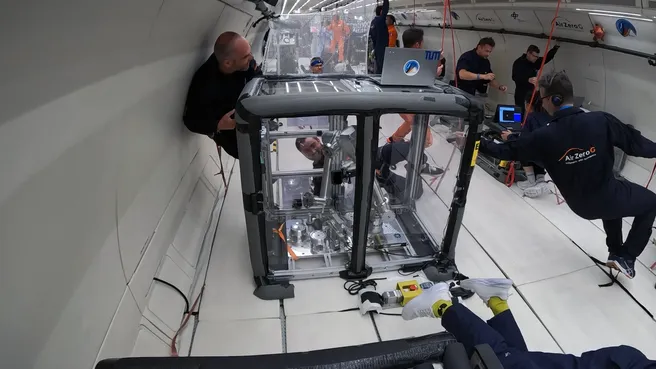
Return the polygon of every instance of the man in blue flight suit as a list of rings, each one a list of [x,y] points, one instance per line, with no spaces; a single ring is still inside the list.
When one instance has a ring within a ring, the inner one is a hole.
[[[378,5],[375,9],[375,16],[371,23],[369,34],[374,49],[375,69],[375,74],[382,74],[382,71],[384,59],[385,49],[388,45],[389,41],[389,35],[386,20],[389,9],[389,0],[383,0],[383,5]]]
[[[444,328],[455,337],[457,341],[463,344],[469,356],[473,354],[475,346],[488,343],[505,369],[656,369],[656,361],[650,360],[641,352],[633,347],[625,346],[608,347],[592,351],[585,352],[579,357],[569,354],[534,352],[529,351],[520,329],[508,305],[507,301],[512,284],[512,280],[496,278],[494,279],[469,279],[461,282],[461,287],[476,293],[493,312],[494,317],[486,323],[463,304],[453,303],[448,284],[439,283],[424,291],[404,306],[402,316],[404,320],[412,320],[418,318],[440,318]]]
[[[601,219],[606,233],[606,241],[609,251],[607,266],[619,270],[629,278],[635,277],[635,261],[649,242],[656,213],[656,193],[629,181],[616,179],[613,172],[614,146],[622,149],[627,155],[650,158],[656,158],[656,144],[644,137],[632,126],[622,123],[612,115],[601,111],[587,112],[573,106],[573,89],[572,84],[564,71],[542,77],[539,82],[540,93],[543,107],[553,118],[546,126],[527,134],[521,134],[518,139],[499,144],[485,139],[481,141],[481,152],[503,160],[529,161],[541,164],[549,174],[574,213],[585,219]],[[622,234],[622,217],[635,217],[625,243]]]

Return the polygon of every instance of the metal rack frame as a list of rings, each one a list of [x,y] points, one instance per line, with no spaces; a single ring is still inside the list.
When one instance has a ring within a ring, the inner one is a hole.
[[[237,132],[240,159],[243,199],[251,263],[256,284],[255,295],[263,299],[281,299],[294,297],[293,286],[288,281],[275,278],[269,267],[268,252],[271,241],[268,230],[265,209],[269,208],[273,185],[265,178],[292,175],[317,176],[324,170],[285,172],[272,172],[270,155],[262,155],[262,142],[269,142],[271,138],[290,137],[285,133],[265,132],[263,138],[262,119],[314,116],[336,116],[353,115],[357,116],[356,137],[356,154],[355,197],[353,227],[353,242],[347,269],[339,271],[340,277],[351,280],[367,278],[374,270],[366,264],[368,230],[374,183],[374,162],[378,144],[379,119],[381,115],[392,113],[416,113],[414,132],[418,135],[411,142],[406,191],[403,204],[414,208],[414,197],[420,178],[415,166],[422,154],[429,114],[460,117],[468,120],[469,130],[464,145],[445,235],[442,241],[438,258],[429,256],[408,261],[389,260],[381,264],[382,270],[405,265],[425,265],[432,263],[446,274],[455,271],[455,246],[464,211],[466,196],[478,149],[479,131],[484,116],[482,103],[455,89],[418,89],[414,92],[386,93],[384,85],[376,91],[364,92],[358,89],[333,93],[321,93],[321,99],[316,99],[317,94],[299,94],[292,97],[281,94],[258,95],[265,82],[287,82],[325,80],[349,80],[356,84],[364,80],[377,85],[377,81],[367,76],[333,75],[311,76],[265,76],[252,80],[243,91],[236,108]],[[333,119],[330,130],[338,130],[340,123]],[[292,215],[294,210],[281,210],[281,215]],[[335,266],[331,274],[341,268]]]

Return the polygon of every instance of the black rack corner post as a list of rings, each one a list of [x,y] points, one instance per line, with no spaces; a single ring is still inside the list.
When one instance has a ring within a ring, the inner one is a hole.
[[[464,214],[467,195],[473,171],[476,165],[480,142],[480,129],[482,125],[483,117],[483,111],[478,111],[474,112],[470,109],[469,124],[469,129],[466,137],[456,181],[456,187],[451,205],[445,233],[440,254],[442,258],[446,258],[448,262],[455,262],[455,252],[458,235],[462,222]]]
[[[356,140],[356,178],[354,202],[353,245],[351,258],[348,268],[340,273],[340,277],[351,280],[367,278],[372,273],[372,269],[365,264],[365,260],[367,244],[373,188],[375,177],[375,164],[378,146],[380,116],[364,116],[360,115],[357,117]]]
[[[262,176],[262,171],[260,159],[261,142],[260,133],[260,118],[255,116],[249,116],[243,112],[243,106],[238,102],[236,117],[237,122],[236,133],[239,152],[240,173],[245,220],[248,237],[250,259],[254,277],[259,279],[267,276],[267,255],[265,235],[263,231],[265,219],[263,211]]]

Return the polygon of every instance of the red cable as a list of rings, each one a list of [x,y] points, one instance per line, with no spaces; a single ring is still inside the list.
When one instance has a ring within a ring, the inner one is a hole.
[[[556,9],[554,17],[551,23],[551,29],[546,43],[545,52],[548,52],[555,28],[555,21],[558,16],[559,10],[561,4],[561,0],[558,0]],[[511,162],[504,182],[508,187],[512,186],[515,180],[515,161]],[[526,123],[528,116],[532,109],[533,101],[535,97],[538,87],[537,83],[533,89],[532,95],[527,108],[525,114],[521,127],[523,128]],[[542,75],[543,69],[546,62],[546,54],[542,59],[541,65],[537,77],[538,82]]]
[[[171,357],[178,357],[179,355],[177,350],[176,343],[177,338],[181,332],[186,326],[189,320],[193,314],[200,299],[203,294],[205,286],[203,286],[200,292],[189,311],[185,315],[183,319],[182,323],[172,339],[170,346],[171,352]]]

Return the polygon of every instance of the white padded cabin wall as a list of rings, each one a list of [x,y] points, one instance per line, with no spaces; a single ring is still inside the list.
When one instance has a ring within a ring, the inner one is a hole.
[[[216,148],[210,139],[189,133],[180,119],[192,72],[209,57],[216,35],[228,29],[244,34],[259,14],[249,2],[232,6],[213,0],[149,0],[133,1],[65,0],[54,2],[39,0],[6,1],[0,13],[0,41],[4,57],[0,59],[0,99],[0,296],[0,356],[8,367],[60,369],[91,368],[99,358],[152,353],[154,347],[138,337],[170,335],[166,327],[179,325],[184,302],[175,292],[151,283],[154,275],[178,285],[190,298],[197,295],[201,286],[195,282],[204,271],[203,261],[208,259],[208,241],[201,247],[205,228],[217,218],[209,216],[217,197],[220,202],[225,193],[219,170]],[[228,177],[235,161],[224,155],[223,162]],[[154,324],[142,325],[142,313]]]

